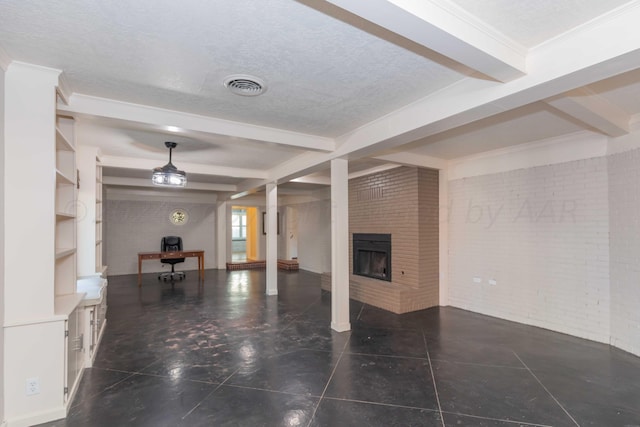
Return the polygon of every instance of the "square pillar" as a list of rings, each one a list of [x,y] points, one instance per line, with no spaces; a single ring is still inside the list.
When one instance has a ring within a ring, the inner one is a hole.
[[[349,222],[348,199],[348,161],[343,159],[333,159],[331,163],[331,258],[332,270],[331,274],[332,292],[332,315],[331,328],[339,332],[350,330],[349,311]]]
[[[266,228],[267,232],[266,239],[266,295],[278,295],[277,280],[277,258],[278,254],[277,217],[277,186],[274,182],[266,185]]]

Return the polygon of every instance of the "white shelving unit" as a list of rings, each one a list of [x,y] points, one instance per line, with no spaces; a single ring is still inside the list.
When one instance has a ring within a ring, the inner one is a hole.
[[[75,283],[76,263],[76,186],[75,147],[73,141],[73,120],[59,117],[56,121],[56,191],[55,212],[56,218],[55,241],[55,283],[54,287],[56,297],[68,295],[76,292]]]
[[[4,275],[3,370],[4,422],[8,425],[35,425],[64,417],[78,383],[84,362],[84,322],[78,322],[83,294],[77,293],[77,185],[76,150],[73,118],[57,116],[56,92],[60,82],[60,70],[13,62],[4,74],[4,157],[12,161],[4,163],[4,235],[5,252]],[[38,393],[26,393],[25,384],[37,383]],[[26,229],[14,224],[26,224]]]
[[[80,141],[77,148],[77,155],[80,184],[78,194],[78,204],[82,210],[82,217],[78,221],[77,227],[78,233],[78,273],[77,290],[86,294],[81,304],[84,315],[83,319],[85,331],[84,345],[85,349],[85,367],[91,367],[106,325],[107,293],[106,266],[103,265],[102,216],[103,209],[102,186],[102,166],[100,162],[100,150],[96,147],[85,145]]]
[[[102,172],[102,167],[99,155],[97,155],[96,158],[96,203],[95,248],[95,258],[96,272],[100,273],[102,276],[106,276],[107,267],[103,262],[103,206],[103,195]]]
[[[65,355],[63,400],[67,404],[72,398],[79,382],[80,375],[84,366],[84,332],[85,326],[81,317],[83,313],[82,308],[78,306],[82,300],[83,294],[77,294],[77,236],[76,232],[77,218],[77,186],[76,151],[74,133],[74,122],[72,118],[57,116],[56,121],[56,187],[55,210],[56,223],[55,236],[55,277],[54,281],[55,299],[55,315],[65,317]]]
[[[79,144],[78,149],[78,158],[80,182],[80,187],[78,195],[78,204],[83,211],[83,216],[78,223],[78,277],[92,276],[97,273],[106,277],[106,268],[103,264],[103,220],[102,216],[103,208],[102,173],[102,166],[100,162],[100,152],[98,148]]]

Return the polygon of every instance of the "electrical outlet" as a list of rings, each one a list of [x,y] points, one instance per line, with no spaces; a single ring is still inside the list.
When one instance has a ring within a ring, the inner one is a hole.
[[[26,380],[26,395],[28,396],[35,395],[40,393],[40,385],[39,378],[30,378]]]
[[[488,282],[489,285],[495,285],[493,286],[497,285],[497,281],[494,279],[489,279]]]
[[[474,283],[481,283],[482,281],[483,280],[479,277],[474,277],[473,280]]]

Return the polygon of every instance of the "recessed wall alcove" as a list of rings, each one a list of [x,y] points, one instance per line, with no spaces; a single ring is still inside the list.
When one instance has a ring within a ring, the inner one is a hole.
[[[437,170],[409,167],[400,167],[349,180],[350,280],[350,298],[397,313],[405,313],[439,305],[439,187]],[[390,234],[392,252],[391,263],[391,281],[353,274],[353,234]],[[331,291],[331,273],[325,273],[322,277],[322,288]]]

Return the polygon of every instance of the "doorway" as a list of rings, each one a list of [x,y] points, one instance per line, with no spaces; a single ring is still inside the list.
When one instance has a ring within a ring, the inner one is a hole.
[[[255,207],[233,206],[232,209],[231,226],[232,234],[232,262],[244,262],[258,259],[257,225],[258,209]]]

